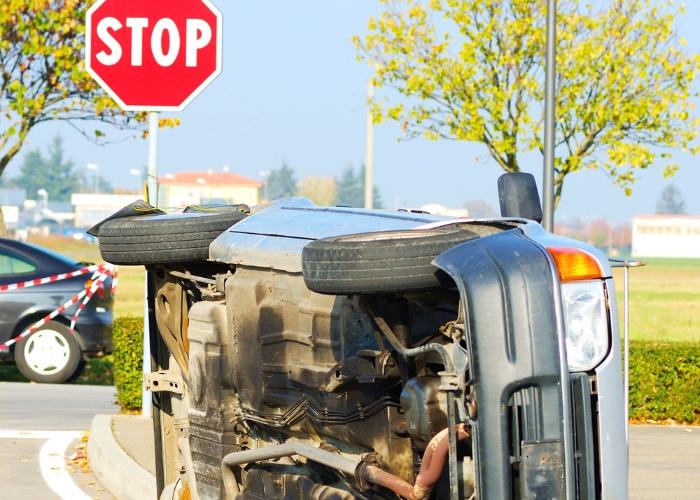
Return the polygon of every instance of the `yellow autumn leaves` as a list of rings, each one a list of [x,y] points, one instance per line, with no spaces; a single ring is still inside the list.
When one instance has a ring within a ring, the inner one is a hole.
[[[431,139],[445,138],[481,142],[503,170],[518,171],[520,154],[533,150],[542,150],[542,128],[545,28],[544,0],[382,0],[384,11],[370,21],[366,35],[354,39],[360,57],[372,64],[376,86],[387,89],[373,105],[374,120],[397,120],[408,137],[423,135]],[[671,175],[677,168],[670,153],[679,149],[694,151],[699,123],[692,108],[700,57],[687,54],[674,29],[674,19],[683,11],[671,2],[652,3],[648,0],[618,0],[610,3],[589,5],[573,0],[558,0],[557,55],[557,135],[556,194],[559,198],[566,176],[583,168],[602,168],[629,195],[638,170],[658,166]]]

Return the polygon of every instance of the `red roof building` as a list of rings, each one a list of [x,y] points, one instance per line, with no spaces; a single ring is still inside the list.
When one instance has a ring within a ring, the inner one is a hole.
[[[229,171],[189,171],[163,175],[159,179],[159,206],[173,208],[194,205],[205,204],[209,202],[255,205],[259,203],[260,188],[264,185],[261,181],[245,177]]]

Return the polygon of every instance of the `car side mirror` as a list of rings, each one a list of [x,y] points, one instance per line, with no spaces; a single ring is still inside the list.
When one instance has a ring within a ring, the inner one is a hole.
[[[519,172],[517,173],[506,173],[499,177],[498,182],[498,191],[501,215],[502,217],[523,218],[541,222],[543,217],[541,204],[535,179],[532,174]]]

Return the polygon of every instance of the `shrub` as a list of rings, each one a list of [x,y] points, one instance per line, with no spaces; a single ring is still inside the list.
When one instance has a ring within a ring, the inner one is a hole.
[[[135,317],[119,317],[114,320],[113,327],[113,342],[114,346],[113,357],[114,366],[113,371],[118,403],[123,409],[136,410],[141,408],[142,388],[143,326],[143,318]]]
[[[630,348],[630,415],[631,419],[656,420],[672,419],[680,423],[689,423],[700,424],[700,343],[692,342],[663,342],[633,341]]]
[[[672,419],[680,423],[700,424],[700,343],[686,342],[664,342],[632,341],[630,352],[630,418],[640,420],[661,420]],[[142,382],[143,317],[121,317],[114,320],[113,331],[114,352],[113,357],[113,372],[118,402],[124,410],[137,410],[141,408]],[[111,359],[107,355],[102,363],[107,364]],[[98,371],[98,365],[92,369]]]

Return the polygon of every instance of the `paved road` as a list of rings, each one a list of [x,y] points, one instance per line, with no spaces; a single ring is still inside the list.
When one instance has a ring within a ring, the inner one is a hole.
[[[60,498],[47,484],[71,492],[63,497],[72,499],[91,498],[103,500],[112,498],[95,480],[91,474],[82,472],[79,467],[62,468],[66,457],[75,450],[82,432],[88,429],[94,415],[115,413],[118,407],[113,402],[115,389],[108,387],[14,383],[0,382],[0,499],[25,500]],[[630,434],[630,499],[635,500],[698,500],[700,496],[700,427],[632,426]]]
[[[118,408],[114,403],[114,388],[108,387],[69,385],[58,385],[0,382],[0,485],[0,499],[20,499],[25,500],[67,498],[79,500],[88,498],[105,499],[111,498],[89,472],[82,471],[79,465],[66,466],[66,457],[71,455],[79,449],[81,436],[90,426],[92,418],[95,414],[115,413]]]
[[[630,499],[637,500],[695,500],[700,499],[700,427],[666,426],[632,426],[630,434]]]

